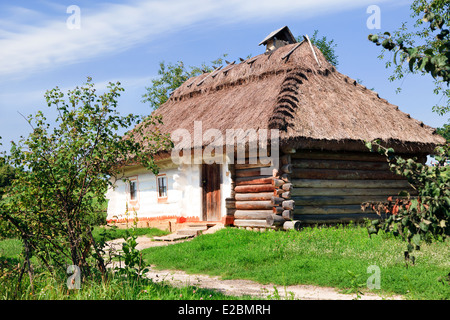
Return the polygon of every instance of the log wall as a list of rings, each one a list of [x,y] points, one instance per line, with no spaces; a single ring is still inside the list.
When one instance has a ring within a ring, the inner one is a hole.
[[[371,201],[385,201],[389,196],[396,197],[400,191],[406,190],[414,195],[414,191],[409,184],[406,179],[391,172],[384,156],[368,152],[333,152],[306,150],[283,149],[280,155],[279,168],[274,170],[272,175],[260,175],[261,164],[234,164],[231,170],[232,174],[233,186],[232,198],[227,199],[227,214],[234,216],[234,226],[259,230],[268,228],[297,229],[302,225],[313,224],[330,224],[352,222],[359,222],[367,218],[371,219],[379,217],[374,213],[361,211],[361,203]],[[420,161],[425,162],[427,157],[422,157]]]
[[[368,201],[384,201],[390,196],[397,196],[400,191],[406,190],[414,195],[414,191],[410,186],[406,179],[391,172],[384,156],[375,153],[339,152],[332,152],[305,150],[301,150],[291,154],[291,162],[292,172],[290,176],[292,186],[291,197],[295,205],[293,212],[294,219],[300,220],[302,224],[354,222],[360,221],[366,218],[377,218],[376,214],[361,211],[361,203]]]
[[[235,226],[255,230],[264,230],[268,228],[276,229],[280,228],[289,229],[299,229],[299,222],[293,221],[294,206],[294,202],[291,198],[291,192],[292,186],[289,182],[292,169],[290,162],[289,155],[282,155],[280,158],[280,167],[273,170],[271,175],[261,175],[261,168],[269,167],[260,163],[254,164],[250,164],[248,158],[245,164],[233,164],[232,177],[234,182],[233,199],[229,199],[230,206],[229,213],[233,212]],[[283,225],[290,220],[289,224]]]

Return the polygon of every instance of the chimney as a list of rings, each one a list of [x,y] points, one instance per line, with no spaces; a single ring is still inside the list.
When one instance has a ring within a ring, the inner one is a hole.
[[[264,40],[259,43],[259,45],[266,45],[266,52],[268,52],[289,44],[292,44],[297,42],[295,38],[287,26],[285,26],[281,28],[270,33]]]

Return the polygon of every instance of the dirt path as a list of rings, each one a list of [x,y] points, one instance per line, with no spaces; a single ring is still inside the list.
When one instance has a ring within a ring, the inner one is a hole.
[[[273,284],[264,285],[250,280],[224,280],[219,277],[197,274],[189,274],[180,270],[158,270],[152,265],[149,271],[146,275],[155,282],[163,282],[176,286],[194,286],[202,288],[215,290],[224,294],[236,296],[249,295],[264,298],[276,297],[278,295],[282,299],[319,300],[351,300],[355,298],[356,294],[343,294],[334,288],[305,285],[282,286],[276,285],[276,292]],[[138,243],[137,248],[139,250],[156,246],[163,246],[178,243],[181,241],[172,242],[154,241],[147,237],[142,236],[137,238]],[[401,299],[401,296],[383,297],[365,292],[359,299],[364,300]],[[123,242],[123,238],[109,242],[117,248]],[[186,242],[191,240],[182,240]]]

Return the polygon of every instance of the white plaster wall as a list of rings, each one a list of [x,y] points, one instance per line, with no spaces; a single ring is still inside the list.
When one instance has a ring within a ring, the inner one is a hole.
[[[137,196],[139,205],[136,211],[138,218],[154,218],[168,216],[193,217],[197,217],[202,221],[202,191],[200,181],[201,169],[201,165],[197,164],[183,164],[179,166],[172,165],[171,167],[161,168],[159,174],[167,174],[168,188],[168,197],[166,203],[158,203],[157,190],[157,178],[152,172],[142,168],[132,168],[127,170],[125,176],[132,178],[137,177],[138,185],[138,189]],[[126,218],[126,212],[128,197],[127,187],[126,182],[120,180],[116,182],[116,187],[108,190],[106,196],[109,200],[108,205],[108,220],[115,219],[122,219]],[[228,163],[222,163],[221,204],[221,216],[226,216],[226,198],[230,197],[231,193],[231,174],[228,170]],[[130,210],[130,214],[129,218],[133,218],[134,212]]]
[[[127,170],[125,177],[137,177],[138,185],[137,200],[138,198],[138,208],[136,212],[138,218],[155,218],[165,216],[197,217],[201,220],[201,192],[199,176],[200,173],[198,165],[186,166],[182,171],[177,168],[171,168],[161,169],[159,173],[167,176],[168,189],[167,193],[168,195],[166,203],[159,203],[157,195],[157,178],[152,172],[144,169],[137,169]],[[121,180],[116,182],[116,187],[108,190],[106,196],[109,200],[108,205],[108,214],[107,219],[124,219],[126,216],[126,211],[128,196],[126,182]],[[186,183],[182,189],[174,182],[180,175],[181,172],[185,178]],[[134,212],[129,212],[132,219]]]

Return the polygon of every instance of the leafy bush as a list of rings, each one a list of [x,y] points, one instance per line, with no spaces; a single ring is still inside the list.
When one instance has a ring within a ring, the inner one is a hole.
[[[382,230],[401,236],[408,244],[404,255],[407,260],[411,259],[413,263],[415,258],[409,254],[415,249],[419,249],[422,241],[430,242],[434,240],[443,240],[450,235],[450,183],[447,164],[449,156],[449,146],[444,146],[437,148],[436,159],[438,163],[434,166],[429,167],[412,159],[405,159],[395,154],[393,148],[385,148],[380,145],[378,140],[367,144],[370,149],[375,145],[379,152],[385,155],[392,171],[407,178],[409,182],[418,193],[417,198],[404,191],[396,199],[388,198],[386,202],[368,202],[363,204],[361,208],[374,210],[380,217],[384,214],[389,214],[387,219],[373,220],[368,229],[370,235]]]

